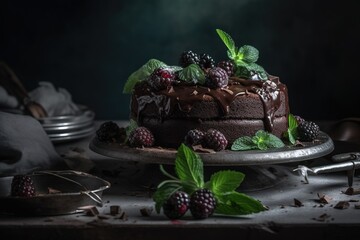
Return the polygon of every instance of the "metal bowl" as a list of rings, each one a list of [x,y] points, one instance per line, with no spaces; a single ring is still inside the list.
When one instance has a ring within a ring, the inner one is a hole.
[[[30,175],[34,183],[36,194],[34,197],[20,197],[10,196],[11,190],[11,184],[13,176],[0,178],[0,214],[23,215],[54,215],[69,214],[77,212],[80,207],[90,205],[95,205],[102,206],[102,194],[104,190],[110,187],[110,183],[100,178],[83,172],[67,171],[43,171],[39,172],[36,172]],[[56,192],[54,193],[49,193],[50,188],[50,192]]]

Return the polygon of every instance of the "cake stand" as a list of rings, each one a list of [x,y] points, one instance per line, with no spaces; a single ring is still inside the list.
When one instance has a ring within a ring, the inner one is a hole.
[[[205,170],[205,175],[223,169],[229,169],[238,170],[246,174],[246,179],[241,187],[246,191],[262,189],[270,187],[282,181],[288,175],[284,171],[284,167],[280,165],[320,158],[330,153],[334,150],[334,144],[330,137],[325,132],[320,132],[319,137],[313,142],[307,142],[300,146],[287,146],[280,148],[265,150],[234,151],[228,150],[212,153],[198,152],[204,164]],[[98,154],[116,159],[120,161],[133,161],[148,164],[155,164],[158,170],[158,164],[171,165],[175,164],[176,154],[176,149],[152,148],[131,148],[125,145],[114,143],[105,143],[98,141],[96,137],[91,140],[89,147],[90,149]],[[157,170],[151,170],[152,174]]]

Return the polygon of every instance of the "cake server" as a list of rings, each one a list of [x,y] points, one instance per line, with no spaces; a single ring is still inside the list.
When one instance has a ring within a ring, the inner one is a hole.
[[[355,170],[356,169],[360,168],[360,152],[349,152],[351,153],[346,153],[335,155],[332,157],[332,161],[336,163],[334,164],[327,165],[321,166],[310,168],[304,165],[300,165],[296,168],[292,171],[297,171],[304,179],[305,183],[309,183],[308,174],[309,172],[315,174],[335,172],[343,171],[347,171],[348,183],[349,187],[352,187]]]

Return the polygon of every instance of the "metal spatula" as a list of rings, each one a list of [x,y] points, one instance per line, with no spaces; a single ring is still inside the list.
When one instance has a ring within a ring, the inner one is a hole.
[[[13,71],[6,63],[2,62],[0,62],[0,83],[8,92],[10,94],[14,95],[18,100],[25,108],[26,111],[35,118],[39,119],[42,118],[47,117],[47,113],[43,107],[38,103],[32,100],[31,99],[28,94],[25,88],[19,79]]]

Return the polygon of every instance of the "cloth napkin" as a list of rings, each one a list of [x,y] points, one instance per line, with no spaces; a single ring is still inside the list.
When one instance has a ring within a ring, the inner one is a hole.
[[[0,176],[9,176],[19,174],[26,174],[36,170],[64,170],[68,168],[63,159],[59,156],[42,126],[37,120],[29,116],[4,112],[0,112]]]

